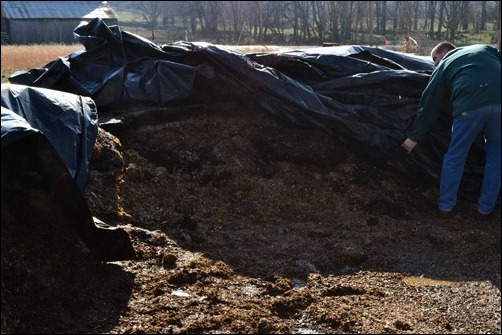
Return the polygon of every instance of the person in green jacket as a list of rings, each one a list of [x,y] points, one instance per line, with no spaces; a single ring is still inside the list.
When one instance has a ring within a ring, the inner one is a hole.
[[[444,99],[450,99],[453,120],[450,143],[442,164],[438,205],[440,216],[448,216],[453,210],[457,200],[457,194],[467,157],[471,146],[480,133],[485,137],[485,165],[480,197],[477,204],[479,215],[486,216],[494,212],[499,194],[501,182],[501,72],[500,51],[491,46],[479,44],[457,48],[449,42],[441,42],[432,49],[431,56],[436,66],[422,95],[416,117],[407,138],[401,145],[409,154],[429,130],[440,114]]]

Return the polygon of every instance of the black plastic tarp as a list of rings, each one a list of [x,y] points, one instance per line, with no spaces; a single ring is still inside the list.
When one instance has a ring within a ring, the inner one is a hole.
[[[98,261],[110,261],[134,259],[135,255],[133,247],[128,235],[123,229],[109,225],[92,216],[84,197],[75,180],[76,175],[83,177],[87,172],[87,168],[79,167],[73,170],[79,173],[70,174],[67,161],[61,159],[65,152],[75,160],[80,160],[84,166],[87,153],[80,156],[81,152],[94,144],[95,136],[90,134],[96,130],[83,131],[82,128],[96,128],[83,121],[83,101],[90,99],[63,92],[15,85],[7,84],[2,85],[1,136],[2,151],[1,160],[1,171],[2,231],[20,225],[35,224],[39,227],[44,225],[48,227],[70,227],[83,241]],[[88,141],[84,146],[74,144]],[[16,113],[5,106],[16,108]],[[50,133],[51,140],[43,133]],[[68,144],[67,148],[58,144]],[[73,166],[79,165],[72,162]]]
[[[205,43],[178,42],[160,46],[133,34],[123,31],[117,26],[108,26],[98,18],[77,27],[74,32],[77,41],[84,45],[86,49],[57,59],[41,68],[15,74],[9,79],[13,83],[49,88],[91,97],[96,103],[101,119],[113,116],[118,118],[132,108],[163,107],[197,104],[209,104],[225,101],[237,101],[263,108],[276,117],[300,126],[322,128],[363,155],[381,163],[395,164],[407,170],[414,165],[433,178],[438,178],[443,155],[449,143],[451,120],[449,107],[446,103],[440,119],[410,155],[400,147],[415,116],[419,101],[433,68],[432,62],[426,58],[374,47],[356,45],[298,50],[284,53],[244,54],[231,48]],[[461,189],[474,196],[478,188],[484,162],[484,149],[480,140],[472,149],[467,164]]]
[[[92,99],[88,97],[78,96],[62,91],[11,84],[1,84],[1,106],[17,114],[26,120],[29,125],[43,133],[61,157],[80,190],[84,192],[87,179],[88,168],[96,140],[98,123],[96,107]],[[13,140],[18,134],[17,129],[4,129],[10,133],[5,134],[2,126],[2,146],[4,146],[4,135]]]

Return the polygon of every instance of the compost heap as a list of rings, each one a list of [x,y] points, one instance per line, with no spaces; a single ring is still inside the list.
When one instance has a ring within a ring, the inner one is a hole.
[[[27,96],[18,106],[52,90],[68,92],[71,101],[91,96],[99,115],[92,155],[81,166],[85,172],[85,191],[79,189],[75,173],[33,174],[28,168],[16,182],[10,182],[16,173],[4,153],[4,117],[17,118],[2,108],[2,332],[9,333],[390,333],[500,333],[500,205],[491,219],[481,223],[475,216],[475,194],[482,164],[482,147],[475,146],[470,155],[456,216],[439,222],[434,214],[438,168],[448,141],[448,110],[413,155],[404,154],[401,147],[432,66],[422,59],[369,47],[356,46],[293,51],[285,53],[244,55],[237,51],[210,44],[181,42],[161,47],[96,19],[74,30],[87,50],[62,57],[44,67],[14,75],[9,85],[2,85],[2,107],[7,108],[3,95]],[[109,223],[128,234],[135,251],[117,262],[96,262],[93,251],[72,228],[68,212],[60,208],[61,195],[41,202],[40,190],[54,194],[53,181],[74,179],[75,185],[62,188],[76,199],[81,191],[89,208],[83,211],[87,228],[89,213],[96,217],[92,231]],[[26,150],[38,159],[40,147],[66,157],[58,148],[40,144],[52,135],[44,132]],[[37,190],[21,201],[23,186]],[[62,99],[49,99],[58,107]],[[19,192],[13,201],[11,190]],[[58,164],[69,165],[64,158]]]

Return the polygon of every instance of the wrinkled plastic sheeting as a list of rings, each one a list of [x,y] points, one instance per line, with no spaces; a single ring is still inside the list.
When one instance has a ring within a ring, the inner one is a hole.
[[[89,97],[93,99],[101,112],[112,109],[136,104],[154,106],[160,106],[170,103],[184,100],[192,93],[196,72],[196,67],[176,61],[175,57],[166,53],[154,44],[138,36],[125,32],[121,32],[117,26],[108,27],[101,19],[95,19],[88,24],[77,27],[74,32],[79,42],[86,46],[86,51],[78,51],[64,57],[60,57],[52,61],[43,67],[24,72],[16,72],[10,79],[11,83],[55,89]]]
[[[111,226],[92,216],[82,193],[78,188],[63,161],[45,135],[27,122],[25,118],[2,106],[1,111],[1,131],[2,153],[1,157],[2,193],[2,231],[22,225],[37,225],[33,228],[34,232],[41,226],[51,229],[70,227],[86,245],[97,261],[113,261],[135,259],[135,253],[128,234],[122,229]]]
[[[252,103],[260,106],[276,116],[300,126],[316,126],[332,132],[335,137],[352,144],[371,157],[383,161],[395,155],[395,148],[405,137],[405,132],[416,109],[420,95],[428,80],[428,75],[404,69],[404,65],[417,69],[431,69],[431,64],[418,57],[401,56],[397,53],[375,48],[353,46],[344,49],[337,47],[319,49],[324,53],[302,51],[272,56],[307,65],[298,72],[308,74],[307,68],[318,76],[309,75],[309,80],[303,81],[274,67],[257,63],[266,60],[266,55],[251,58],[235,50],[205,43],[178,42],[159,47],[147,40],[127,32],[121,32],[117,25],[109,27],[101,20],[96,19],[76,28],[74,32],[77,39],[87,49],[55,60],[47,65],[44,74],[33,81],[32,73],[18,74],[10,78],[11,82],[57,89],[90,96],[97,104],[100,116],[134,106],[177,106],[181,104],[208,104],[229,100]],[[391,83],[377,96],[370,90],[376,86],[380,88],[381,80]],[[373,49],[380,55],[374,55],[368,52]],[[340,84],[329,88],[337,79]],[[389,55],[385,59],[381,54]]]
[[[11,82],[63,90],[89,96],[96,102],[100,115],[112,114],[116,117],[134,107],[165,107],[194,104],[210,104],[229,100],[259,106],[279,118],[299,126],[322,128],[361,154],[379,162],[395,164],[408,171],[411,166],[417,166],[435,179],[439,176],[443,155],[449,144],[451,116],[447,105],[433,128],[409,156],[400,146],[414,119],[422,93],[433,69],[433,64],[428,58],[367,46],[340,46],[299,50],[283,53],[245,55],[233,49],[206,43],[176,42],[160,47],[145,39],[130,33],[121,31],[118,26],[108,26],[98,18],[77,27],[74,32],[77,41],[84,45],[86,49],[55,60],[43,68],[16,74],[9,78]],[[479,168],[484,160],[482,142],[471,150],[466,169],[479,177]],[[469,192],[480,183],[475,181]]]
[[[338,78],[377,71],[394,70],[403,70],[432,72],[434,63],[428,58],[374,47],[354,45],[340,46],[302,49],[285,52],[265,53],[247,54],[251,59],[263,65],[274,68],[294,79],[307,84],[311,84]]]
[[[44,134],[63,160],[79,189],[84,192],[87,181],[88,169],[93,151],[98,129],[98,117],[96,107],[91,98],[56,90],[12,84],[1,84],[1,106],[21,116],[32,127]],[[12,134],[5,134],[6,138],[13,139],[20,135],[16,129],[12,129]],[[2,148],[4,145],[4,128],[2,124]],[[11,129],[6,129],[7,133]]]

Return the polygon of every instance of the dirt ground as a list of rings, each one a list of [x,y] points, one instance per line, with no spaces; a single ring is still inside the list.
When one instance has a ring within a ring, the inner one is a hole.
[[[138,259],[101,264],[94,261],[77,240],[60,245],[49,238],[37,238],[42,247],[35,246],[32,239],[23,250],[18,249],[19,263],[6,265],[2,258],[2,271],[10,269],[9,276],[2,274],[2,333],[295,333],[299,334],[340,333],[448,333],[501,333],[501,227],[500,204],[491,219],[479,220],[473,203],[460,198],[454,217],[438,220],[436,212],[437,185],[391,168],[374,165],[320,130],[298,128],[274,119],[265,112],[223,105],[215,110],[202,107],[173,112],[148,120],[138,117],[118,125],[109,125],[100,130],[89,178],[86,199],[93,215],[110,224],[115,224],[128,231]]]

